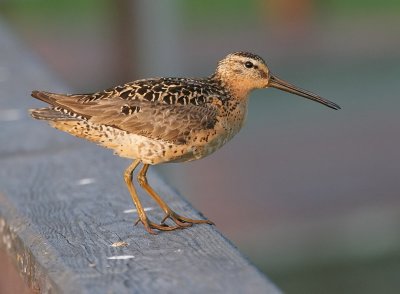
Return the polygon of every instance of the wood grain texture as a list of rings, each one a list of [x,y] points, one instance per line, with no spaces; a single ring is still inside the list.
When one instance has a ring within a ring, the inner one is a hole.
[[[25,113],[20,119],[0,123],[0,247],[6,250],[30,288],[37,292],[48,293],[280,293],[276,287],[241,255],[239,251],[212,226],[198,225],[186,230],[164,233],[154,236],[147,233],[141,225],[133,226],[137,214],[123,212],[128,209],[134,208],[122,177],[123,170],[131,162],[114,156],[108,151],[53,130],[44,123],[30,120]],[[51,84],[62,86],[28,54],[23,52],[4,26],[0,26],[0,42],[5,45],[2,54],[8,70],[13,73],[7,82],[0,85],[2,92],[0,110],[10,108],[24,110],[37,105],[27,94],[33,88],[45,88]],[[199,216],[197,211],[154,173],[150,171],[149,180],[155,188],[173,208],[187,216],[195,218]],[[140,191],[144,206],[150,209],[156,208],[147,195]],[[152,218],[161,219],[163,215],[159,209],[148,211]],[[127,246],[113,247],[113,242],[126,242]],[[29,74],[29,68],[35,68],[35,74]],[[129,259],[112,259],[122,256]]]

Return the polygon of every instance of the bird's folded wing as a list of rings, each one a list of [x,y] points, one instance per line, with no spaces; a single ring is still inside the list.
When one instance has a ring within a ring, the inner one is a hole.
[[[55,104],[85,117],[91,122],[102,125],[108,125],[128,132],[134,134],[146,136],[150,138],[157,139],[179,143],[185,142],[185,138],[193,131],[212,129],[217,121],[217,111],[215,107],[210,105],[206,105],[198,106],[189,104],[187,105],[172,105],[144,100],[127,100],[115,97],[108,99],[103,99],[87,103],[83,103],[75,96],[65,96],[57,98]]]

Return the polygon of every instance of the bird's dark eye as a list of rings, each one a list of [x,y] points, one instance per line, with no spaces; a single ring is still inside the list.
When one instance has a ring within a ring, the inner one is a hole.
[[[252,68],[253,67],[253,63],[249,61],[248,60],[245,64],[245,67],[248,68]]]

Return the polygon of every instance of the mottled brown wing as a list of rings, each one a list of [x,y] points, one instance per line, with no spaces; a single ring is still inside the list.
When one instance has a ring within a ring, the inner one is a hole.
[[[180,144],[185,143],[185,138],[192,131],[206,130],[214,127],[217,120],[217,110],[214,106],[207,104],[201,106],[191,105],[172,105],[142,100],[126,100],[119,98],[104,99],[91,102],[82,103],[76,97],[68,96],[58,96],[54,104],[87,118],[90,122],[112,126],[130,133],[141,135],[151,138],[174,142]]]

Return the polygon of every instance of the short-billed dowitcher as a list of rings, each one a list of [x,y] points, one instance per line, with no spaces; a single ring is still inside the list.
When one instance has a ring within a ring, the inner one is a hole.
[[[169,162],[182,162],[200,159],[214,152],[231,139],[243,126],[246,115],[249,95],[251,90],[272,87],[307,98],[325,105],[333,109],[341,109],[338,105],[311,92],[301,89],[282,80],[273,75],[262,58],[251,53],[237,52],[227,56],[218,63],[215,73],[208,77],[199,79],[185,78],[154,78],[135,81],[92,94],[59,94],[33,90],[32,96],[49,104],[49,107],[31,110],[31,115],[36,119],[48,121],[51,126],[81,138],[86,139],[113,150],[119,156],[134,159],[133,163],[125,171],[124,178],[139,215],[139,220],[149,233],[155,234],[154,229],[165,231],[188,227],[195,223],[213,223],[208,220],[197,220],[182,216],[173,211],[152,188],[148,183],[146,176],[149,166]],[[144,164],[137,176],[138,183],[151,196],[164,212],[165,216],[160,224],[150,221],[145,212],[132,182],[133,172],[140,164]],[[174,224],[170,225],[165,223],[169,218]]]

